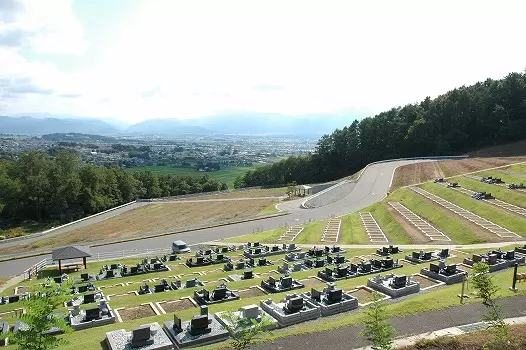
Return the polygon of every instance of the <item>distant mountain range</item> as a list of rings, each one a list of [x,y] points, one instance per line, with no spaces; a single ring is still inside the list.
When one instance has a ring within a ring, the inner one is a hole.
[[[106,122],[96,119],[68,119],[50,118],[16,117],[4,117],[0,116],[0,132],[6,134],[24,134],[35,135],[57,133],[75,133],[98,134],[106,135],[121,132],[118,128]]]
[[[334,129],[343,127],[350,124],[355,118],[349,117],[326,115],[287,116],[276,114],[265,114],[257,113],[217,115],[195,119],[150,119],[128,126],[123,123],[117,123],[113,120],[86,118],[62,115],[55,117],[50,117],[43,113],[29,116],[5,117],[0,116],[0,133],[5,133],[37,135],[56,133],[78,133],[108,135],[158,135],[163,136],[189,134],[187,135],[220,134],[268,135],[287,134],[320,136],[326,133],[331,133]]]

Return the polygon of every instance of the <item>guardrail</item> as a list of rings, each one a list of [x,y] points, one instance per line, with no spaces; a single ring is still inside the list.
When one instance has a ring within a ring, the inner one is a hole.
[[[362,175],[368,167],[372,166],[372,165],[390,162],[408,160],[420,160],[433,159],[437,160],[444,159],[464,159],[469,158],[469,155],[462,155],[460,156],[439,156],[417,157],[412,157],[392,159],[376,161],[368,164],[361,170],[355,182],[358,182]],[[301,204],[301,208],[306,209],[310,207],[306,206],[306,202],[310,201],[318,196],[323,194],[349,181],[350,180],[342,179],[343,180],[330,187],[304,200]]]

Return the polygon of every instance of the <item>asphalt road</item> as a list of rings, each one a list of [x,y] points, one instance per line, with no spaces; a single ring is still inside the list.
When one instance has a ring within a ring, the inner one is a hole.
[[[290,226],[304,223],[310,220],[322,220],[334,216],[341,216],[367,207],[383,199],[389,189],[394,171],[398,166],[423,161],[421,160],[406,160],[389,162],[372,165],[366,168],[356,185],[349,193],[338,200],[322,207],[310,209],[300,209],[302,199],[284,203],[279,206],[280,209],[290,211],[289,215],[211,228],[163,236],[127,242],[118,243],[91,248],[93,253],[99,253],[138,249],[148,249],[169,247],[174,239],[184,240],[188,244],[196,244],[241,235],[252,233],[256,230],[263,231],[275,229],[286,225]],[[20,259],[0,263],[0,276],[5,277],[19,274],[29,267],[45,258],[50,258],[50,254]],[[68,227],[69,230],[102,220],[100,216]],[[119,213],[111,212],[108,217],[114,216]],[[28,241],[20,241],[19,244]]]
[[[482,318],[489,311],[480,303],[471,303],[463,306],[454,306],[446,309],[417,313],[419,314],[390,318],[389,322],[395,330],[396,338],[403,338],[447,328],[480,322]],[[290,336],[271,341],[258,344],[251,348],[258,350],[270,350],[283,349],[290,350],[321,349],[326,348],[329,343],[330,350],[347,350],[371,345],[363,336],[359,336],[359,332],[363,330],[363,325],[357,325],[338,328],[327,331]],[[526,313],[526,296],[515,296],[498,300],[501,306],[504,317],[523,317]],[[308,322],[331,322],[330,317]]]

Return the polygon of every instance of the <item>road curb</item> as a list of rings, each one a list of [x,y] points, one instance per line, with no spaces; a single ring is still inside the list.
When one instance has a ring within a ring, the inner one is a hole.
[[[103,242],[99,243],[95,242],[91,243],[87,241],[86,246],[93,247],[104,246],[122,243],[126,242],[135,241],[159,237],[176,234],[206,229],[225,226],[254,221],[289,215],[289,212],[279,212],[267,216],[242,220],[223,223],[195,228],[191,228],[183,230],[157,234],[141,237],[134,237],[126,238],[121,240],[109,242]],[[0,258],[0,263],[3,262],[22,259],[26,258],[51,254],[51,249],[46,251],[38,252],[21,256],[16,256],[4,258]]]

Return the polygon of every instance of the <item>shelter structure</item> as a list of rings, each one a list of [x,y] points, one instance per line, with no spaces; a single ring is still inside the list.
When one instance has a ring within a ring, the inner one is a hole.
[[[294,195],[301,195],[305,196],[308,194],[310,194],[310,191],[312,187],[307,185],[297,185],[295,188]]]
[[[90,248],[85,246],[71,245],[73,246],[69,246],[57,248],[52,251],[52,261],[58,261],[59,274],[62,275],[62,260],[78,259],[83,258],[83,263],[85,270],[87,267],[87,258],[92,256]]]

